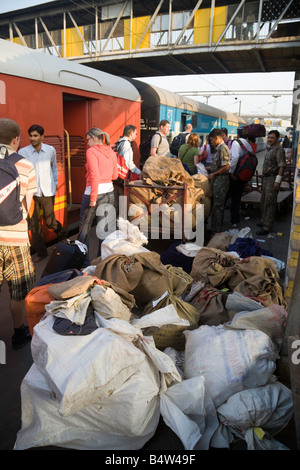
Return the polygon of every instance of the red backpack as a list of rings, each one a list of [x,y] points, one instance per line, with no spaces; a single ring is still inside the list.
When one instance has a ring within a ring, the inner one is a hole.
[[[255,154],[247,150],[246,148],[238,138],[237,141],[242,148],[246,153],[239,158],[234,174],[236,176],[242,181],[244,182],[248,182],[251,180],[255,173],[258,162],[258,160]]]

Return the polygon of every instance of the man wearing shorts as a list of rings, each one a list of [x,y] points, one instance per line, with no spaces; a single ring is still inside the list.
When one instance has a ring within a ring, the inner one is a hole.
[[[15,225],[0,225],[0,287],[5,279],[7,281],[11,300],[10,307],[14,329],[14,334],[12,337],[12,348],[18,349],[31,339],[29,328],[25,324],[26,313],[25,306],[25,297],[33,287],[35,280],[35,273],[30,253],[30,245],[28,231],[27,216],[33,208],[33,196],[36,191],[36,179],[34,165],[26,159],[22,158],[14,164],[19,173],[20,185],[20,200],[22,204],[23,219]],[[0,121],[0,158],[8,157],[12,154],[17,152],[20,141],[20,127],[16,122],[10,119],[2,118]]]

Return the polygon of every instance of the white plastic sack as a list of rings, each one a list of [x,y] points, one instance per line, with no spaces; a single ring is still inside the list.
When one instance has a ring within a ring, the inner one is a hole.
[[[186,256],[191,257],[195,257],[198,252],[201,248],[201,247],[194,243],[186,243],[176,246],[176,250]]]
[[[54,318],[49,316],[35,326],[31,346],[33,360],[39,369],[45,376],[47,382],[59,401],[59,413],[63,416],[69,416],[87,406],[107,397],[133,374],[144,360],[144,355],[130,343],[121,337],[103,328],[99,328],[87,336],[63,336],[56,333],[53,329]]]
[[[208,173],[206,168],[202,163],[198,163],[196,164],[197,174],[202,174],[206,176],[207,177],[208,177]]]
[[[95,285],[90,291],[91,299],[91,303],[94,311],[101,315],[105,318],[120,318],[124,320],[129,321],[131,317],[131,312],[127,306],[123,303],[120,297],[113,289],[108,287],[104,287],[100,285]]]
[[[159,392],[160,382],[159,373],[146,358],[133,375],[109,396],[67,417],[62,417],[58,412],[59,402],[54,396],[43,375],[34,363],[23,380],[21,387],[22,413],[22,429],[18,432],[14,450],[19,450],[50,445],[79,450],[132,450],[141,449],[150,438],[154,435],[160,418],[159,403]]]
[[[160,394],[160,407],[161,413],[165,422],[180,438],[186,450],[208,450],[210,440],[219,425],[215,408],[211,398],[206,390],[204,377],[196,377],[188,380],[184,380],[180,383],[173,385]]]
[[[142,245],[148,244],[148,239],[144,234],[140,232],[139,228],[135,225],[124,219],[120,218],[118,222],[119,224],[119,229],[112,233],[108,235],[102,243],[101,248],[101,259],[103,260],[107,257],[116,254],[121,254],[129,256],[136,253],[145,252],[149,252],[149,250]]]
[[[271,339],[265,334],[256,330],[233,330],[225,329],[222,325],[218,326],[204,325],[194,331],[186,330],[184,333],[186,337],[185,360],[185,377],[190,378],[204,375],[207,387],[216,407],[223,403],[233,394],[245,389],[258,387],[267,383],[275,369],[275,361],[277,357],[274,353]]]
[[[238,292],[233,292],[227,296],[226,302],[225,306],[227,310],[233,311],[236,313],[240,312],[257,310],[263,307],[260,302],[256,301],[255,300],[248,297],[246,297]]]
[[[275,353],[279,353],[284,336],[287,314],[286,310],[281,305],[273,304],[268,307],[250,311],[243,311],[238,313],[233,317],[232,321],[225,324],[224,327],[234,329],[252,329],[261,331],[269,336],[273,343]]]
[[[74,323],[78,325],[83,325],[85,321],[86,317],[87,310],[90,303],[91,299],[89,292],[88,291],[68,299],[62,300],[54,300],[45,306],[45,310],[46,314],[50,314],[58,317],[67,319]]]
[[[292,392],[285,386],[279,382],[275,382],[258,388],[245,390],[231,396],[227,401],[217,408],[217,411],[220,423],[225,425],[230,429],[232,433],[244,439],[247,443],[247,450],[275,450],[286,449],[286,447],[271,437],[282,429],[283,429],[289,421],[293,413],[293,405]]]

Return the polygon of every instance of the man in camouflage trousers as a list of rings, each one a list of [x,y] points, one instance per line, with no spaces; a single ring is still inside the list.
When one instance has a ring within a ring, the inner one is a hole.
[[[211,171],[209,175],[209,179],[212,185],[212,198],[211,221],[211,229],[213,234],[221,232],[223,217],[223,213],[227,195],[229,188],[229,181],[228,174],[230,166],[230,152],[222,137],[221,129],[214,129],[210,132],[209,137],[210,141],[217,151],[214,153],[211,165]]]
[[[278,192],[280,188],[280,184],[283,176],[286,165],[286,161],[284,149],[282,147],[279,142],[280,133],[276,130],[271,130],[268,134],[268,146],[263,165],[262,173],[263,177],[261,203],[260,202],[261,222],[257,224],[262,229],[256,232],[259,235],[268,235],[272,230],[276,213]]]

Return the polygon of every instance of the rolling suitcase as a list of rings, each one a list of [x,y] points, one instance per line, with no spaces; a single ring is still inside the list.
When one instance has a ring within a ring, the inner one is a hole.
[[[69,269],[76,269],[80,270],[86,258],[86,254],[75,241],[67,240],[58,242],[54,248],[49,260],[41,276],[42,277]],[[88,211],[84,222],[81,227],[77,240],[82,243],[84,243],[92,226],[95,217],[96,207],[91,207]]]

